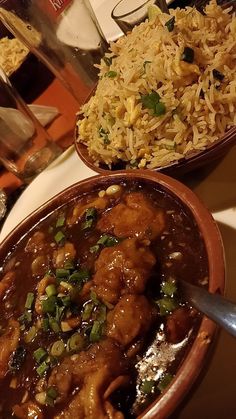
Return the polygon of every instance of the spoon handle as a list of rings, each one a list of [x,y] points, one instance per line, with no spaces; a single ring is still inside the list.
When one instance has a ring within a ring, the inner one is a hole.
[[[227,300],[219,294],[213,294],[207,291],[203,288],[193,285],[184,281],[180,280],[179,282],[181,291],[188,302],[192,303],[193,306],[226,330],[232,335],[236,337],[236,304],[233,303]]]

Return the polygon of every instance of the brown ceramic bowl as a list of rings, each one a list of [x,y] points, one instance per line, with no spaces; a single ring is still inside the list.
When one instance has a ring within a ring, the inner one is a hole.
[[[169,165],[152,170],[161,172],[171,176],[179,176],[214,162],[221,158],[223,158],[228,151],[235,145],[236,141],[236,127],[233,127],[221,138],[215,142],[205,150],[201,152],[194,152],[179,161]],[[108,169],[110,168],[104,164],[96,166],[88,152],[87,146],[75,140],[75,147],[78,155],[81,159],[87,166],[93,170],[98,173],[108,173],[117,170],[122,170],[126,168],[124,163],[114,165],[112,169]],[[77,139],[77,133],[76,136]]]
[[[0,263],[3,264],[6,257],[20,239],[37,223],[50,213],[76,197],[78,197],[82,194],[93,191],[99,188],[103,189],[112,184],[116,184],[122,181],[128,180],[133,181],[139,181],[162,191],[166,191],[176,201],[180,201],[181,205],[185,206],[190,212],[198,227],[204,241],[208,260],[209,280],[209,291],[213,293],[218,293],[223,294],[224,288],[224,259],[222,241],[216,224],[212,217],[208,211],[199,200],[194,193],[185,186],[174,179],[162,174],[153,172],[146,170],[128,171],[120,171],[105,175],[101,175],[93,177],[75,184],[65,190],[47,202],[34,212],[16,227],[6,238],[0,245]],[[146,410],[140,417],[147,419],[155,418],[164,419],[170,415],[184,397],[197,377],[204,364],[207,353],[211,347],[216,329],[216,325],[206,317],[202,317],[197,334],[190,347],[174,378],[169,386]]]
[[[223,157],[233,146],[236,142],[236,125],[230,129],[216,141],[210,145],[203,151],[194,151],[190,153],[184,158],[181,159],[176,162],[152,170],[164,173],[173,176],[178,176],[214,162]],[[107,173],[116,170],[121,170],[126,168],[126,162],[121,161],[110,168],[106,164],[95,165],[93,160],[88,152],[87,146],[77,141],[79,137],[79,132],[76,127],[75,134],[75,147],[78,154],[82,161],[89,167],[96,172],[101,173]],[[234,11],[236,10],[236,4],[235,0],[218,0],[218,4],[225,8],[232,6]],[[204,7],[209,1],[207,0],[195,0],[188,3],[193,7],[194,6],[202,11]],[[95,91],[95,88],[89,96],[88,101]]]

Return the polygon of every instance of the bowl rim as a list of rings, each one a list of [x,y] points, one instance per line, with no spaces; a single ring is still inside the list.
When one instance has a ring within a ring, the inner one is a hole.
[[[194,151],[177,161],[164,166],[151,169],[131,169],[134,170],[149,170],[175,176],[184,174],[206,165],[208,162],[212,163],[224,156],[236,143],[236,126],[233,126],[215,141],[211,144],[207,146],[205,150],[198,151]],[[117,170],[106,168],[102,165],[98,166],[94,163],[89,155],[87,145],[84,144],[78,141],[79,135],[79,130],[76,123],[74,138],[75,149],[78,155],[85,165],[97,173],[104,174],[115,173]],[[130,170],[128,169],[120,169],[123,170]],[[78,122],[78,115],[76,120]]]
[[[28,216],[10,232],[0,244],[0,248],[1,262],[3,262],[12,249],[36,224],[50,213],[73,199],[80,196],[84,193],[89,193],[97,188],[119,181],[132,180],[143,181],[159,185],[173,196],[180,200],[182,204],[188,208],[193,215],[203,239],[205,243],[208,259],[209,269],[209,292],[224,294],[225,276],[224,251],[221,236],[216,223],[209,211],[194,193],[188,187],[176,180],[164,174],[141,169],[136,171],[132,170],[128,170],[118,171],[107,174],[97,175],[92,177],[78,182],[70,186],[46,202]],[[179,368],[175,377],[167,389],[137,418],[148,419],[155,418],[164,419],[173,412],[189,390],[191,386],[198,376],[204,363],[205,357],[210,347],[217,328],[216,324],[203,315],[198,333],[188,353]]]

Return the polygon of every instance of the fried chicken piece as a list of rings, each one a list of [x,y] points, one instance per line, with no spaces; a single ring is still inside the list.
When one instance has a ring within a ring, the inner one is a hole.
[[[6,328],[6,332],[1,336],[0,337],[0,379],[4,378],[4,377],[7,372],[8,368],[8,364],[10,357],[17,347],[20,336],[20,327],[19,322],[11,318],[8,323],[7,327]]]
[[[121,295],[126,294],[140,294],[144,292],[150,273],[156,262],[155,257],[149,248],[145,247],[134,238],[125,240],[113,247],[103,249],[100,254],[95,264],[95,274],[93,278],[93,289],[101,300],[113,304],[117,302]]]
[[[59,393],[60,401],[65,400],[74,387],[79,386],[79,393],[76,394],[68,407],[55,416],[55,419],[64,418],[62,419],[83,418],[90,419],[97,418],[101,419],[116,418],[117,411],[114,408],[114,416],[108,416],[106,409],[111,410],[109,405],[107,405],[104,396],[106,390],[114,379],[128,371],[128,362],[118,345],[110,339],[105,339],[99,343],[93,344],[87,351],[81,352],[78,356],[66,357],[59,366],[54,369],[49,379],[49,385],[56,386]]]
[[[102,197],[96,196],[98,197],[94,198],[88,202],[84,202],[84,198],[74,206],[72,214],[67,218],[67,223],[68,225],[72,225],[79,221],[83,216],[88,209],[90,208],[94,208],[98,211],[101,211],[105,209],[109,202],[109,200],[107,196]]]
[[[53,253],[53,266],[56,268],[64,268],[62,267],[66,264],[64,263],[69,260],[72,261],[74,260],[76,256],[76,252],[74,244],[67,241],[64,246],[60,247],[56,250]]]
[[[119,301],[113,310],[108,313],[107,320],[107,336],[114,339],[123,346],[126,346],[130,344],[136,339],[142,335],[146,334],[152,324],[155,317],[155,313],[154,309],[148,301],[146,297],[142,295],[124,295]]]
[[[97,224],[97,228],[102,232],[108,232],[113,234],[118,237],[124,238],[129,237],[138,237],[142,239],[148,239],[152,240],[159,236],[165,227],[165,220],[163,210],[152,205],[151,201],[140,192],[135,192],[127,195],[124,199],[125,203],[120,203],[112,208],[111,210],[103,214]]]
[[[35,304],[35,310],[40,316],[42,313],[42,302],[41,297],[45,294],[47,286],[51,284],[55,284],[56,282],[56,281],[55,277],[47,275],[46,276],[42,278],[39,282],[37,286],[37,294]]]
[[[43,232],[37,231],[29,238],[25,247],[25,251],[29,253],[36,253],[43,249],[45,246],[46,245],[45,240],[45,235]]]
[[[4,298],[7,295],[11,293],[14,287],[15,283],[15,279],[16,277],[15,272],[11,271],[10,271],[6,273],[0,282],[0,300]]]
[[[29,419],[27,418],[36,419],[43,419],[43,415],[41,410],[37,404],[31,401],[28,402],[20,405],[15,405],[13,408],[13,412],[15,416],[16,417],[20,419]]]

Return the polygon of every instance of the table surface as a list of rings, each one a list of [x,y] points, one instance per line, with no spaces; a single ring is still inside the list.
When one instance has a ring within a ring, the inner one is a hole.
[[[220,331],[206,365],[199,378],[190,391],[183,402],[170,418],[175,419],[212,419],[236,419],[235,391],[236,363],[236,341],[224,331]],[[227,156],[213,167],[199,170],[180,179],[198,195],[213,214],[217,221],[223,239],[227,271],[226,282],[226,296],[236,303],[236,173],[235,167],[236,155],[236,146],[227,154]],[[62,114],[50,127],[49,132],[54,140],[66,147],[73,142],[73,134],[75,115],[79,105],[56,79],[47,88],[37,99],[34,103],[57,106]],[[0,186],[10,191],[18,187],[20,183],[14,176],[2,171],[0,175]]]

